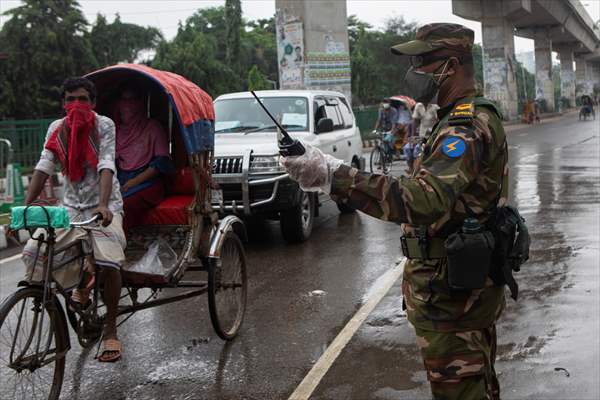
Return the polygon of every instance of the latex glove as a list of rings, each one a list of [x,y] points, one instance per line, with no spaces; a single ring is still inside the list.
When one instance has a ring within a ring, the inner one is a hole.
[[[308,144],[302,143],[306,151],[302,156],[280,157],[280,163],[286,170],[289,174],[290,178],[298,182],[302,190],[307,191],[316,191],[320,190],[328,194],[330,193],[333,173],[343,164],[343,161],[335,158]]]

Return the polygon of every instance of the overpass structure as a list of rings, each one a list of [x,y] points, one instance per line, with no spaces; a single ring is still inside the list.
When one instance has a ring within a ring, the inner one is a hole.
[[[452,0],[453,13],[465,19],[480,21],[482,25],[484,79],[486,96],[496,101],[501,107],[506,119],[517,119],[518,94],[516,84],[516,62],[514,48],[514,35],[534,39],[535,55],[535,68],[536,98],[545,99],[548,111],[554,111],[555,106],[552,64],[552,51],[557,52],[560,60],[561,96],[569,100],[570,104],[574,107],[576,97],[582,94],[591,94],[595,89],[600,91],[600,30],[583,7],[579,0]]]

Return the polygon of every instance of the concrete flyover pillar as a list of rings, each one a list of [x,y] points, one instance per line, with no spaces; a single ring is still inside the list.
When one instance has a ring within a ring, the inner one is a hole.
[[[484,91],[486,97],[496,102],[500,107],[505,119],[512,120],[517,119],[518,95],[515,74],[515,66],[513,27],[503,15],[500,2],[483,2],[482,5],[486,8],[482,22]]]
[[[576,93],[575,74],[573,66],[574,57],[572,47],[565,45],[558,48],[561,70],[560,69],[561,91],[561,98],[566,98],[569,102],[571,108],[575,106]]]
[[[591,68],[591,75],[592,83],[591,81],[592,89],[597,92],[600,91],[600,61],[588,61],[588,68]]]
[[[587,62],[583,56],[579,55],[575,57],[576,66],[576,70],[575,74],[576,78],[576,97],[579,97],[584,94],[592,94],[594,86],[592,65],[588,62]]]
[[[307,89],[334,90],[342,92],[351,102],[351,73],[350,54],[347,24],[347,15],[346,2],[337,0],[275,0],[276,14],[279,75],[281,89]]]
[[[546,103],[546,108],[548,112],[554,112],[554,86],[552,78],[552,43],[546,30],[542,30],[534,33],[535,65],[536,71],[535,75],[536,91],[536,99],[545,99]]]

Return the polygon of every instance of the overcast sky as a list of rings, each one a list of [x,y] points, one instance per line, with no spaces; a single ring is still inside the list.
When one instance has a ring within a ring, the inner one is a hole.
[[[116,13],[120,13],[122,21],[160,28],[167,40],[176,35],[178,22],[183,21],[199,8],[223,5],[225,0],[79,0],[88,21],[93,22],[97,13],[102,13],[112,20]],[[354,14],[375,27],[381,27],[390,16],[403,16],[406,21],[415,21],[419,24],[444,21],[464,24],[476,32],[476,42],[481,42],[481,28],[480,23],[466,20],[453,15],[451,11],[451,0],[347,0],[347,7],[348,15]],[[250,20],[272,17],[275,12],[275,0],[242,0],[243,17]],[[600,20],[600,0],[582,0],[583,4],[594,21]],[[533,41],[526,39],[515,37],[516,52],[533,51]],[[21,1],[15,0],[0,0],[0,11],[3,12],[18,5]],[[0,16],[0,25],[7,18]]]

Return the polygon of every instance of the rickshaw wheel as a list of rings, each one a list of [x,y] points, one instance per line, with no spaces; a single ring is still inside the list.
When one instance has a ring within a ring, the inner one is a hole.
[[[30,399],[34,398],[54,400],[59,398],[63,381],[65,364],[65,355],[55,358],[57,354],[68,350],[68,341],[64,316],[60,314],[60,309],[48,304],[42,311],[42,301],[43,293],[41,289],[32,287],[19,290],[5,300],[0,307],[0,398],[7,399]]]
[[[246,260],[244,248],[241,241],[233,231],[228,231],[225,236],[220,249],[220,258],[211,260],[208,272],[208,293],[209,309],[212,325],[218,336],[224,340],[231,340],[236,336],[243,321],[246,306],[247,286]]]

